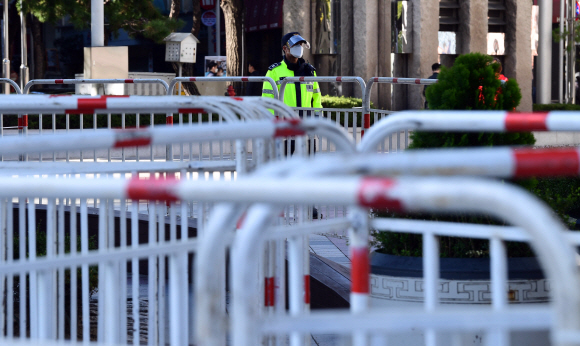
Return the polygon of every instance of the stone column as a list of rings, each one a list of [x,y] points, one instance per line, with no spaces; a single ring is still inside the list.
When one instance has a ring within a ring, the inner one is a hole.
[[[388,77],[392,76],[391,65],[391,0],[379,0],[378,7],[378,12],[379,16],[378,25],[379,40],[378,49],[378,77]],[[372,88],[378,90],[378,103],[375,104],[375,107],[392,110],[391,97],[391,85],[387,84],[379,84]]]
[[[353,76],[353,8],[353,0],[340,0],[341,26],[340,59],[341,62],[340,71],[341,76]],[[351,83],[343,83],[342,88],[342,94],[345,96],[353,96],[353,91],[356,86]]]
[[[515,78],[520,86],[522,97],[520,104],[517,110],[522,111],[532,111],[532,64],[531,41],[531,26],[532,6],[531,2],[526,1],[506,0],[506,7],[507,24],[506,33],[506,52],[505,63],[503,67],[504,74],[509,78]]]
[[[354,75],[362,77],[365,81],[374,76],[378,76],[378,43],[379,39],[378,30],[378,0],[356,0],[353,10],[353,45],[354,49],[353,53]],[[361,97],[361,93],[360,88],[354,86],[354,96]],[[377,104],[378,99],[377,94],[371,101]]]
[[[312,42],[313,38],[311,34],[311,7],[310,0],[283,0],[283,34],[296,31],[300,32],[301,36],[310,42]],[[304,59],[313,63],[314,59],[311,50],[304,49]]]
[[[459,15],[460,19],[458,47],[458,54],[464,54],[474,52],[486,54],[487,50],[488,16],[488,0],[482,0],[475,1],[471,0],[460,0],[459,2],[461,7]]]
[[[438,52],[439,6],[439,0],[422,0],[419,2],[412,2],[413,24],[413,50],[409,57],[408,77],[417,78],[426,78],[432,74],[431,65],[438,61]],[[409,109],[421,109],[424,105],[424,98],[422,94],[423,88],[413,86],[409,86],[408,99],[408,105]]]

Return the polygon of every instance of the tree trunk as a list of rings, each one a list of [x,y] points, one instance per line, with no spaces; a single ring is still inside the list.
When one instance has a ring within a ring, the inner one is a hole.
[[[42,33],[42,23],[35,17],[31,15],[31,23],[33,39],[34,68],[34,79],[40,79],[44,78],[45,72],[45,55],[43,38]],[[38,85],[37,88],[42,88],[42,85]]]
[[[177,20],[179,18],[180,12],[181,2],[180,0],[176,1],[177,0],[172,0],[171,7],[169,15],[169,18]]]
[[[192,16],[193,24],[191,31],[191,32],[194,36],[198,37],[199,31],[200,31],[201,19],[201,10],[200,1],[193,0],[193,12]]]
[[[227,72],[228,76],[242,76],[242,24],[244,9],[243,0],[222,0],[221,5],[224,15],[226,39]],[[236,88],[236,93],[239,94],[239,88]]]

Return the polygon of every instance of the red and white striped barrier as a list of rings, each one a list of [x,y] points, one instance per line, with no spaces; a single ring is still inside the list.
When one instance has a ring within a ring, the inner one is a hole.
[[[484,181],[475,179],[413,178],[397,180],[374,178],[359,180],[344,180],[340,192],[347,194],[356,193],[355,200],[348,198],[343,200],[336,195],[337,203],[354,204],[371,208],[388,208],[392,211],[417,212],[468,212],[492,214],[522,228],[533,238],[532,244],[548,274],[551,281],[558,277],[565,279],[569,275],[577,282],[574,250],[565,238],[565,230],[549,209],[526,192],[499,182]],[[232,326],[234,345],[248,345],[255,344],[265,329],[277,335],[305,332],[314,333],[331,330],[335,333],[364,331],[356,321],[357,328],[343,324],[339,327],[332,326],[335,314],[347,317],[354,321],[366,313],[333,312],[320,319],[321,324],[315,326],[301,321],[305,314],[296,312],[275,317],[275,326],[270,325],[272,317],[259,314],[254,306],[255,296],[252,284],[258,260],[255,255],[255,244],[262,244],[271,219],[278,212],[277,208],[269,209],[263,206],[256,206],[251,209],[232,251],[232,265],[233,305]],[[568,299],[573,300],[575,307],[580,301],[580,294],[573,289],[560,286],[553,297],[555,310],[546,309],[543,314],[558,310],[553,316],[555,324],[551,324],[550,319],[542,319],[542,325],[556,333],[568,329],[577,330],[580,326],[580,315],[576,314],[571,320],[567,320]],[[437,294],[438,266],[430,265],[439,257],[434,234],[424,241],[426,249],[424,258],[427,263],[425,277],[425,306],[417,314],[435,313],[439,310]],[[368,251],[361,249],[360,254],[353,260],[351,270],[352,290],[363,299],[368,295]],[[498,327],[476,317],[480,309],[471,311],[479,326],[489,332]],[[498,328],[508,330],[521,328],[510,323],[505,323]],[[555,261],[551,256],[557,251],[563,251]],[[371,328],[378,332],[381,318]],[[351,181],[357,181],[357,188],[351,191]],[[333,178],[326,177],[320,184],[332,182]],[[506,281],[508,277],[495,277],[501,283]],[[530,320],[528,328],[536,327],[535,322]],[[322,191],[308,190],[311,195]],[[551,231],[549,235],[544,232],[548,226]],[[427,324],[424,328],[441,326]],[[500,311],[508,309],[504,303]],[[569,272],[563,274],[561,268]],[[298,184],[283,184],[294,186]],[[462,329],[456,326],[454,330]]]
[[[427,112],[415,111],[402,111],[387,118],[374,125],[359,145],[359,150],[364,152],[374,150],[385,137],[397,131],[404,130],[427,131],[472,132],[512,132],[535,131],[580,131],[580,118],[574,117],[576,113],[568,111],[540,112],[477,111],[431,111]]]
[[[232,76],[228,76],[224,77],[177,77],[172,80],[169,85],[168,90],[168,95],[172,95],[176,84],[180,83],[189,82],[193,82],[197,81],[204,82],[267,82],[271,84],[274,92],[275,99],[278,99],[278,91],[276,87],[276,84],[271,77],[257,76],[242,76],[238,77]]]
[[[299,120],[301,119],[277,120],[257,120],[252,122],[219,124],[206,124],[193,127],[163,127],[116,130],[103,129],[82,133],[69,133],[54,135],[49,134],[40,136],[18,137],[6,137],[0,138],[0,155],[67,150],[72,147],[78,150],[85,150],[99,148],[120,148],[161,144],[183,143],[201,141],[211,141],[235,139],[273,138],[304,135],[308,133],[318,133],[327,137],[341,150],[354,153],[354,145],[343,129],[323,120],[313,119]]]
[[[166,92],[169,90],[169,86],[164,80],[160,79],[36,79],[34,80],[30,80],[25,86],[22,93],[24,94],[28,94],[31,88],[35,85],[43,85],[66,84],[161,84],[164,88]]]

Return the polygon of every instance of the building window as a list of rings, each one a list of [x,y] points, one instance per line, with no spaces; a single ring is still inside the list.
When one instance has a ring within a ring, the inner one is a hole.
[[[506,9],[505,0],[488,0],[488,32],[493,33],[506,33]]]
[[[440,4],[439,6],[440,10],[439,15],[439,31],[448,32],[457,32],[459,28],[459,8],[460,10],[459,0],[440,0]]]

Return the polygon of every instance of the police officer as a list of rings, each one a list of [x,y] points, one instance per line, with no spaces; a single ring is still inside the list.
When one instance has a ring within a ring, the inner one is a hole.
[[[314,67],[302,58],[304,48],[310,49],[310,44],[297,32],[292,32],[283,36],[281,43],[283,54],[283,60],[270,66],[266,75],[275,81],[279,91],[280,87],[280,81],[287,77],[302,76],[317,76]],[[317,82],[297,82],[286,85],[283,102],[290,107],[322,108],[320,90]],[[274,94],[271,83],[263,82],[262,97],[267,97],[274,98]],[[302,116],[302,111],[298,113]]]

